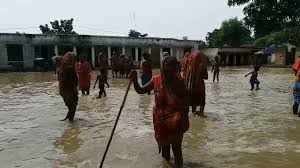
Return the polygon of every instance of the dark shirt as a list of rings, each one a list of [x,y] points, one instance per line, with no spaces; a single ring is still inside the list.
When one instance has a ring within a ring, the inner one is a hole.
[[[107,75],[105,74],[101,74],[97,76],[97,80],[99,80],[99,89],[101,85],[107,84]]]
[[[258,73],[255,71],[253,71],[250,79],[250,82],[254,82],[258,80],[257,77],[258,77]]]

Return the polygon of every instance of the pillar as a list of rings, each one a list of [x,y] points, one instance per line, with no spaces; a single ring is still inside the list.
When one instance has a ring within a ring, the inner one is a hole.
[[[240,65],[244,65],[244,55],[240,55]]]
[[[108,65],[111,66],[111,48],[109,45],[107,48],[107,55],[108,61]]]
[[[229,64],[229,55],[227,54],[225,54],[225,65],[228,66]]]
[[[192,52],[198,51],[199,50],[198,45],[194,45],[192,48]]]
[[[124,47],[122,47],[122,55],[125,55],[126,53],[126,48]]]
[[[73,52],[77,57],[77,50],[76,46],[73,46]]]
[[[236,66],[237,64],[237,56],[235,54],[233,57],[233,65]]]
[[[148,51],[148,52],[151,56],[152,51],[151,46],[149,46]]]
[[[58,46],[56,44],[54,47],[54,52],[57,57],[58,55]]]
[[[92,63],[92,67],[95,68],[95,50],[93,45],[91,48],[91,51]]]
[[[138,64],[138,59],[139,53],[138,52],[138,48],[136,46],[135,51],[135,60]]]
[[[6,44],[4,44],[0,43],[0,65],[7,65],[8,63],[8,57],[7,48]]]
[[[177,49],[176,57],[179,61],[180,57],[180,49],[178,47]]]
[[[170,56],[174,56],[173,53],[173,48],[170,48]]]
[[[28,44],[24,44],[23,47],[23,54],[24,68],[26,69],[30,69],[34,68],[34,57],[35,59],[34,51],[34,47],[32,45]]]
[[[160,62],[163,58],[163,48],[160,48]]]

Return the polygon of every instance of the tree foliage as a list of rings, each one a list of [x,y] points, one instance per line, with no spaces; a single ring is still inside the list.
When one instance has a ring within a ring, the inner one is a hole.
[[[216,29],[211,32],[208,33],[206,39],[208,45],[212,47],[222,47],[225,45],[233,47],[238,47],[242,45],[243,44],[248,43],[252,40],[251,35],[251,31],[244,25],[243,21],[239,21],[238,18],[231,18],[231,19],[224,21],[221,26],[220,29]]]
[[[243,10],[245,16],[244,20],[246,25],[254,29],[255,37],[257,38],[262,37],[270,33],[275,32],[282,31],[282,30],[294,27],[299,26],[300,20],[300,0],[228,0],[228,6],[242,5],[246,4]]]
[[[282,31],[272,33],[263,37],[259,38],[255,40],[254,45],[256,47],[267,47],[274,44],[277,45],[284,44],[288,43],[293,45],[298,46],[300,45],[300,27],[296,27],[294,28],[286,29]]]
[[[188,36],[184,36],[183,35],[182,40],[188,40]]]
[[[50,22],[52,28],[51,28],[47,25],[49,24],[41,25],[39,27],[43,34],[77,34],[73,29],[73,18],[72,18],[68,20],[59,20],[61,21],[56,20],[52,22]]]
[[[143,34],[135,30],[131,29],[129,32],[128,36],[130,37],[137,38],[143,38],[148,36],[148,34]]]

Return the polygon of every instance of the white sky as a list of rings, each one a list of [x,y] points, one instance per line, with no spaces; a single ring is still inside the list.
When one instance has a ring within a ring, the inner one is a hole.
[[[236,16],[241,19],[243,18],[242,7],[233,7],[229,8],[227,5],[227,0],[0,0],[0,33],[6,32],[15,33],[16,31],[28,33],[40,33],[39,28],[30,28],[27,27],[37,27],[41,24],[49,24],[49,22],[54,20],[74,18],[74,25],[79,25],[74,27],[74,30],[80,34],[101,35],[111,35],[124,36],[128,33],[130,29],[135,28],[133,16],[135,12],[135,17],[136,29],[143,33],[147,33],[151,36],[160,37],[177,38],[181,39],[184,36],[188,36],[189,39],[204,40],[207,33],[217,28],[219,28],[223,20]],[[77,26],[85,26],[96,29],[89,29]],[[29,29],[8,29],[7,28],[27,28]]]

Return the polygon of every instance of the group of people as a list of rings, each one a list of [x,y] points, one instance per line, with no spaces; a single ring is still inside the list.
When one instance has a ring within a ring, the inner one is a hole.
[[[154,90],[155,104],[153,111],[153,121],[155,133],[155,137],[159,147],[159,151],[164,159],[170,162],[170,150],[172,149],[175,159],[175,165],[180,166],[183,164],[182,149],[182,143],[183,135],[189,128],[189,106],[192,106],[192,112],[197,115],[204,117],[205,95],[205,87],[204,80],[208,79],[207,66],[207,60],[203,53],[197,52],[192,53],[186,53],[181,63],[180,64],[176,57],[170,56],[167,53],[163,54],[163,59],[160,66],[160,74],[152,77],[152,73],[146,74],[142,74],[151,66],[142,67],[151,63],[150,55],[146,54],[144,56],[145,60],[142,64],[141,71],[142,86],[139,85],[136,70],[131,71],[130,77],[133,82],[135,90],[138,94],[146,94]],[[200,111],[196,112],[196,107],[200,105]],[[218,70],[219,67],[214,67]]]
[[[139,85],[136,70],[132,70],[129,76],[134,85],[135,91],[139,94],[150,94],[154,89],[155,104],[153,111],[153,120],[156,140],[163,158],[170,161],[170,149],[172,148],[175,158],[175,164],[179,166],[183,164],[182,149],[182,143],[183,135],[189,128],[189,119],[188,115],[190,105],[192,108],[192,112],[197,115],[204,117],[205,97],[205,85],[204,80],[208,80],[207,63],[207,58],[201,52],[185,53],[181,64],[176,57],[170,56],[166,53],[163,54],[164,58],[161,62],[159,75],[153,76],[152,71],[152,65],[151,56],[148,52],[143,54],[143,60],[141,63],[141,76],[142,86]],[[76,63],[74,52],[67,52],[58,64],[59,70],[58,74],[60,94],[69,110],[64,120],[73,121],[78,101],[78,88],[84,94],[89,94],[92,68],[86,60],[85,57],[81,57],[79,63]],[[105,84],[109,87],[107,80],[107,60],[101,52],[98,57],[101,68],[100,70],[101,74],[98,75],[94,86],[99,82],[99,99],[102,95],[106,96]],[[219,58],[215,57],[212,71],[214,75],[213,81],[217,80],[219,83]],[[255,67],[253,72],[248,74],[252,74],[250,81],[252,89],[256,83],[258,88],[259,81],[257,79],[257,72],[260,67]],[[197,106],[201,107],[197,112]]]

